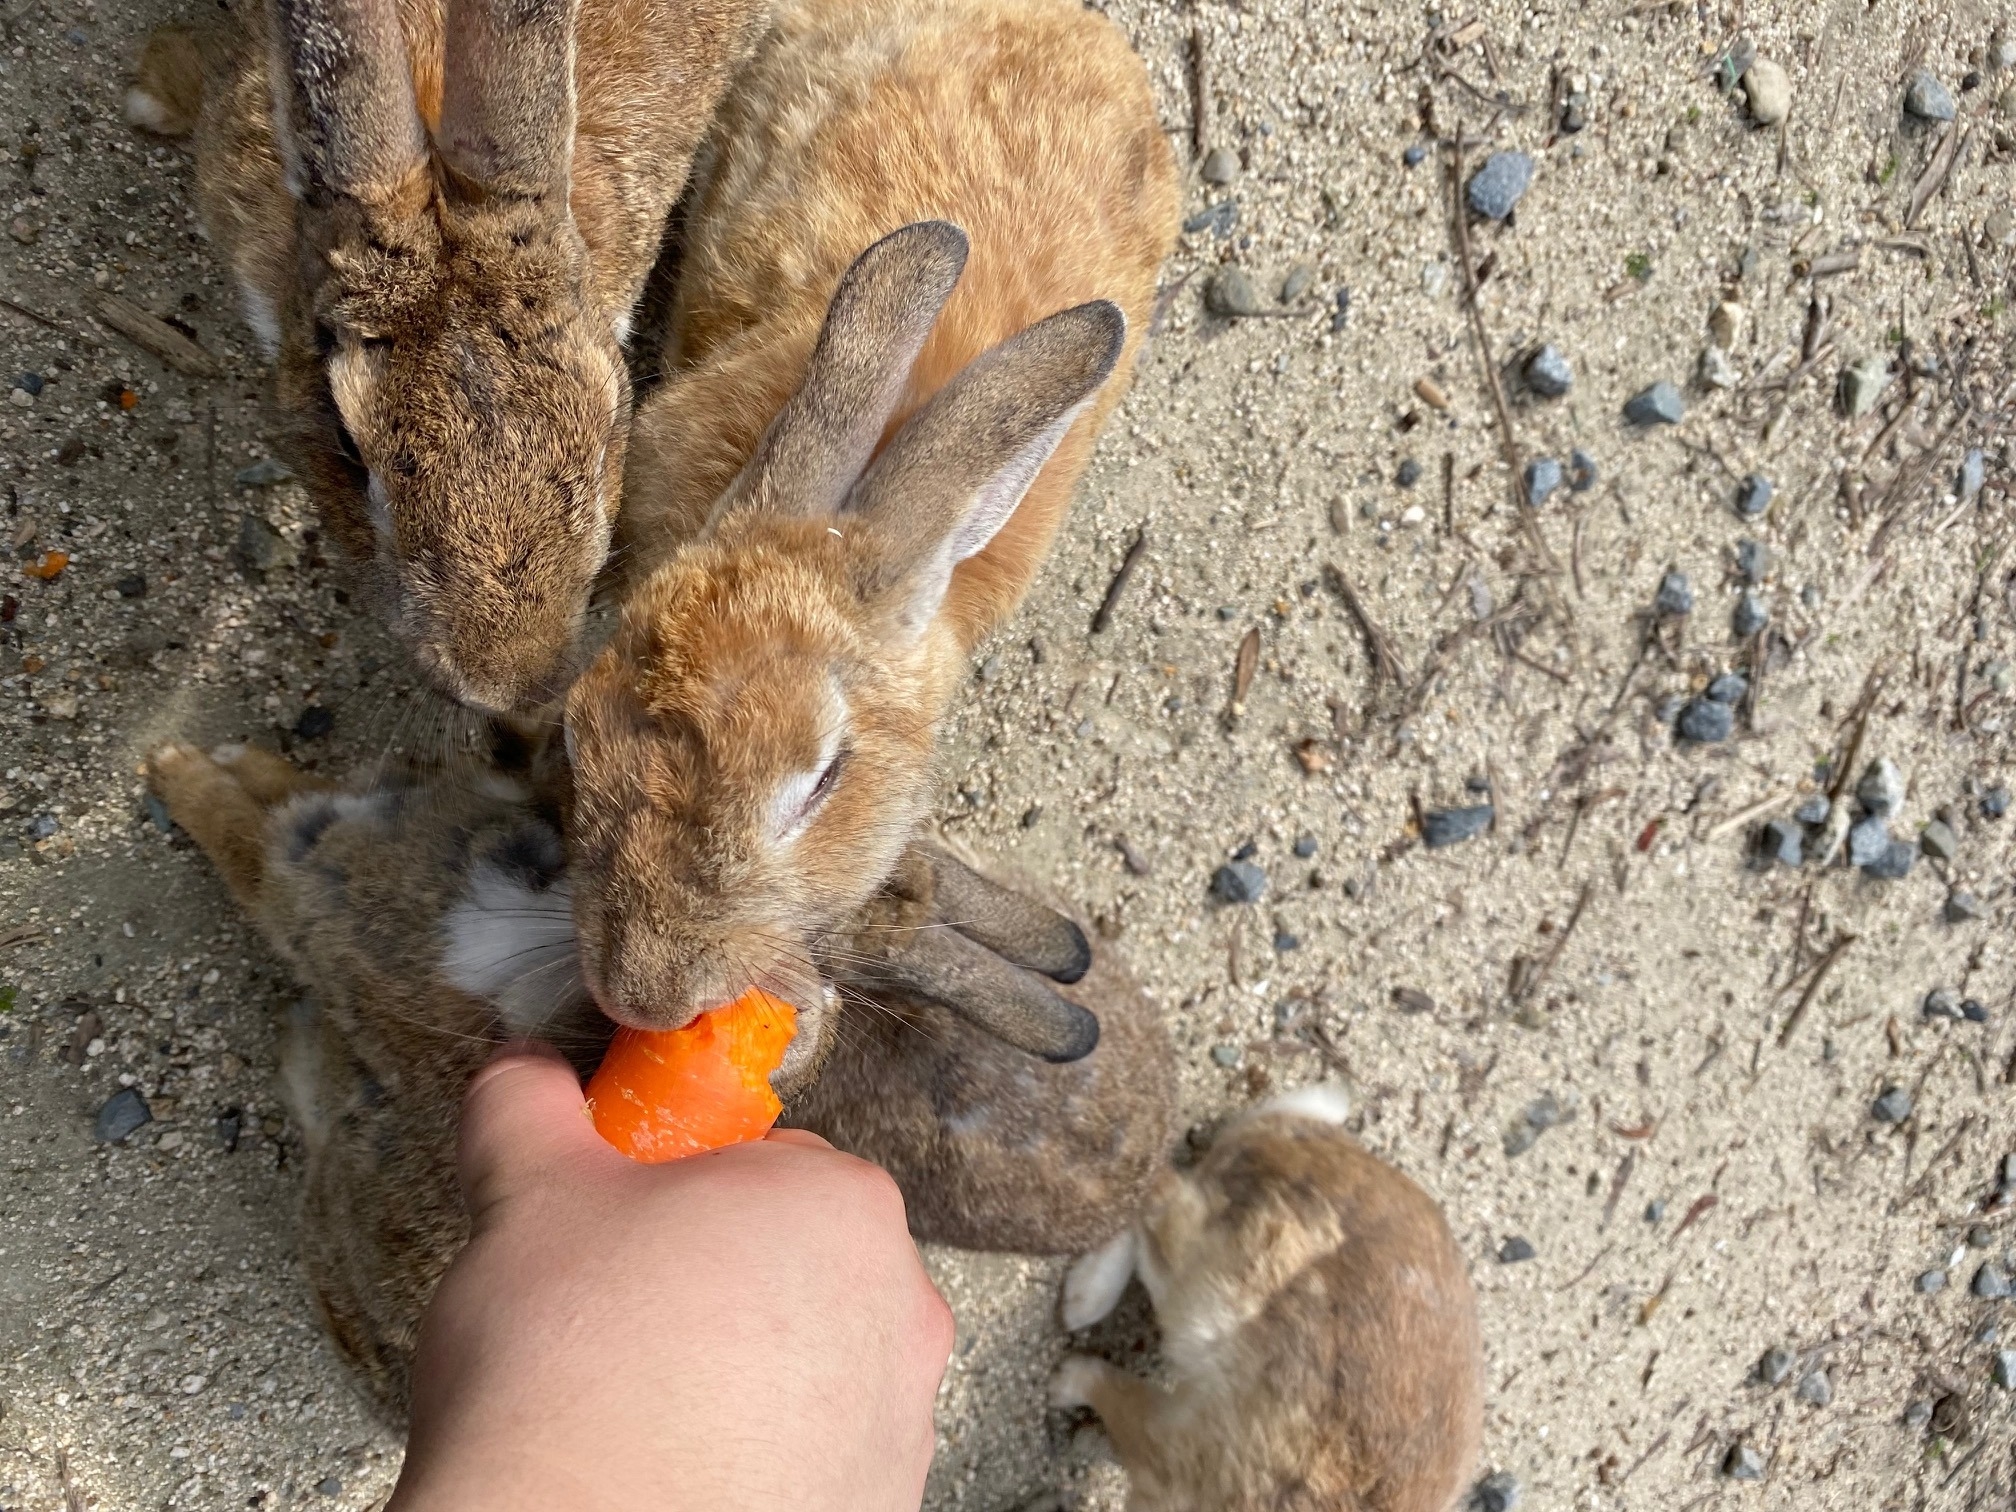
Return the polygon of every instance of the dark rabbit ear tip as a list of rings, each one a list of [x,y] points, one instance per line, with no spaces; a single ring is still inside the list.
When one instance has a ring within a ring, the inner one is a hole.
[[[1074,922],[1066,920],[1063,927],[1068,941],[1068,959],[1059,967],[1045,972],[1051,979],[1066,984],[1073,984],[1081,980],[1089,971],[1093,963],[1093,953],[1091,945],[1083,930]]]
[[[1071,1023],[1072,1034],[1070,1040],[1058,1049],[1042,1052],[1042,1060],[1052,1064],[1065,1064],[1084,1059],[1097,1047],[1101,1036],[1101,1023],[1094,1013],[1075,1004],[1066,1004],[1075,1011]]]

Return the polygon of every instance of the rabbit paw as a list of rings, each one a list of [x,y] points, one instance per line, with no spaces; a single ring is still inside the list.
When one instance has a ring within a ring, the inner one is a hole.
[[[1109,1315],[1117,1305],[1135,1269],[1135,1235],[1131,1226],[1096,1250],[1084,1254],[1072,1264],[1065,1278],[1060,1311],[1064,1326],[1072,1332],[1089,1327]]]
[[[1062,1360],[1051,1379],[1048,1391],[1048,1401],[1052,1408],[1064,1410],[1091,1407],[1094,1395],[1110,1367],[1105,1361],[1087,1355],[1069,1355]]]

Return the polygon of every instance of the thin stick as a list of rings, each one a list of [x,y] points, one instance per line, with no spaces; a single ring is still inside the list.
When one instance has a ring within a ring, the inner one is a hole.
[[[1194,159],[1201,160],[1209,150],[1211,115],[1207,58],[1202,28],[1192,27],[1189,38],[1189,53],[1191,96],[1191,134]]]
[[[85,300],[87,311],[107,326],[185,375],[202,378],[223,377],[223,368],[214,356],[179,330],[125,299],[102,291],[89,291]]]
[[[1708,830],[1706,838],[1712,840],[1717,839],[1744,825],[1781,801],[1781,795],[1774,792],[1731,815]]]
[[[1938,148],[1914,187],[1905,222],[1906,230],[1912,229],[1925,208],[1944,186],[1957,159],[1960,146],[1973,135],[1971,127],[1964,138],[1957,123],[1949,123]]]
[[[1569,918],[1546,955],[1513,997],[1514,1002],[1523,1004],[1531,999],[1553,970],[1578,924],[1593,890],[1593,884],[1585,880]]]
[[[1108,626],[1115,608],[1146,546],[1145,525],[1138,529],[1106,591],[1101,603],[1091,621],[1090,632],[1095,635],[1102,633]]]
[[[1850,935],[1839,939],[1813,969],[1806,986],[1778,1035],[1777,1046],[1782,1049],[1787,1045],[1831,969],[1858,937]]]
[[[1407,681],[1405,669],[1387,636],[1371,617],[1349,581],[1334,564],[1325,564],[1325,577],[1328,585],[1343,601],[1364,635],[1377,672],[1398,687],[1404,687]]]
[[[1930,1161],[1910,1188],[1892,1204],[1889,1210],[1893,1215],[1925,1192],[1940,1163],[1948,1157],[1971,1128],[1975,1120],[1975,1115],[1969,1112],[1964,1118],[1954,1134]]]

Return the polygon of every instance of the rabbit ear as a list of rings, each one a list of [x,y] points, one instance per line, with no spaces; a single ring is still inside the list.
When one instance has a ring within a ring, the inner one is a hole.
[[[519,199],[550,197],[563,207],[567,197],[575,128],[574,49],[579,0],[449,0],[446,25],[446,62],[438,143],[465,192]]]
[[[1081,980],[1092,965],[1092,950],[1082,930],[1071,919],[977,872],[943,849],[913,841],[912,849],[928,859],[936,917],[981,946],[1013,964],[1068,984]]]
[[[888,943],[875,967],[857,963],[844,973],[866,988],[900,989],[931,1000],[1001,1041],[1054,1064],[1081,1060],[1097,1046],[1101,1031],[1097,1015],[1061,996],[1036,977],[955,930],[926,928],[910,931]]]
[[[276,131],[287,169],[288,188],[298,198],[337,196],[369,200],[382,199],[426,162],[426,134],[415,105],[408,59],[395,0],[270,0]]]
[[[908,422],[857,483],[845,505],[871,527],[873,546],[862,586],[865,598],[896,594],[899,623],[911,634],[921,633],[938,611],[955,565],[982,550],[1007,521],[1078,415],[1112,373],[1123,347],[1128,323],[1117,305],[1100,299],[1053,315],[993,348],[965,368]]]
[[[838,285],[800,387],[773,420],[750,461],[715,506],[713,518],[742,506],[794,514],[833,513],[870,459],[910,377],[914,363],[963,270],[969,248],[965,232],[946,221],[911,223],[881,239],[860,254]]]

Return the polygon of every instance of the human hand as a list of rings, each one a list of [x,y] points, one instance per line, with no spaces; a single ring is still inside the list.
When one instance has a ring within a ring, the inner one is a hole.
[[[497,1058],[471,1081],[459,1155],[473,1233],[427,1309],[416,1354],[407,1463],[387,1512],[635,1509],[830,1512],[918,1508],[933,1447],[932,1403],[953,1339],[951,1316],[920,1265],[895,1185],[878,1169],[798,1131],[661,1166],[636,1165],[606,1145],[589,1124],[574,1074],[555,1056],[526,1051]]]

